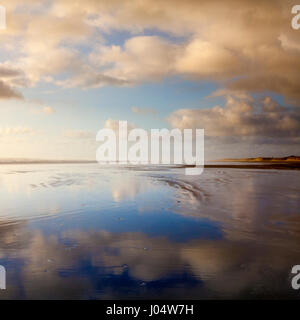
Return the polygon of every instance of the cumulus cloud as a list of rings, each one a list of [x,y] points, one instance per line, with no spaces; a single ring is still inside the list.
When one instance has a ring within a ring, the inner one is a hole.
[[[5,64],[0,64],[0,78],[9,78],[18,76],[22,74],[22,72],[21,71],[4,65]]]
[[[168,118],[170,125],[181,129],[188,128],[204,128],[206,136],[211,137],[233,137],[241,139],[248,137],[269,137],[291,138],[298,139],[300,132],[300,113],[297,109],[284,107],[279,104],[269,97],[265,97],[262,101],[257,101],[249,99],[242,99],[232,96],[228,96],[227,101],[224,107],[217,106],[207,109],[183,109],[173,112]]]
[[[13,88],[8,85],[4,82],[0,80],[0,99],[7,99],[12,98],[21,99],[23,98],[22,94],[17,91]]]
[[[23,98],[22,94],[17,91],[16,88],[25,84],[24,77],[24,73],[19,69],[15,68],[9,64],[7,63],[0,63],[0,99],[7,99],[12,98],[21,99]]]
[[[82,68],[82,72],[75,73],[73,76],[64,80],[59,80],[54,83],[62,86],[66,88],[78,87],[87,89],[90,88],[97,88],[108,85],[117,86],[129,85],[129,80],[118,78],[120,77],[115,77],[108,75],[106,75],[100,72],[93,70],[90,67],[84,66]]]
[[[155,80],[160,79],[168,74],[172,71],[173,67],[172,61],[174,61],[177,46],[156,36],[136,36],[138,37],[133,37],[126,41],[123,48],[119,46],[110,46],[112,47],[101,46],[96,53],[91,54],[91,58],[93,61],[101,66],[113,65],[113,68],[107,68],[105,72],[115,77],[134,82],[149,80]]]
[[[10,19],[10,26],[0,36],[1,42],[5,44],[4,49],[8,54],[5,63],[13,66],[25,74],[18,78],[16,86],[35,85],[41,81],[50,81],[60,86],[69,87],[96,88],[105,85],[132,85],[145,81],[155,81],[168,76],[182,76],[195,81],[208,79],[214,81],[221,81],[225,88],[232,90],[254,92],[272,91],[281,94],[291,103],[299,104],[300,98],[300,45],[299,34],[290,27],[292,0],[229,0],[224,3],[214,0],[194,1],[166,0],[154,1],[125,0],[102,1],[87,0],[82,4],[70,0],[52,1],[29,1],[20,8],[18,1],[12,0],[4,4],[15,19]],[[128,31],[132,34],[121,45],[107,45],[104,38],[115,31]],[[11,71],[0,68],[0,76],[10,76]],[[145,35],[144,30],[151,30],[160,35]],[[89,50],[81,50],[82,46]],[[6,82],[7,87],[13,85]],[[17,94],[10,92],[9,96]]]
[[[199,39],[193,40],[184,47],[181,54],[175,63],[176,65],[176,70],[178,73],[187,74],[192,76],[208,78],[214,79],[230,77],[234,74],[237,75],[243,74],[246,68],[241,62],[233,50],[228,49],[213,43]]]
[[[291,16],[290,12],[292,1],[243,1],[231,0],[222,5],[216,1],[183,1],[167,1],[154,2],[148,1],[141,3],[133,0],[129,6],[123,6],[117,1],[110,4],[109,9],[119,4],[122,10],[116,10],[110,19],[106,19],[111,29],[142,30],[149,28],[155,28],[173,34],[183,36],[183,41],[172,42],[163,37],[155,36],[135,36],[126,40],[123,46],[108,46],[102,45],[91,54],[92,60],[103,66],[109,65],[105,73],[134,82],[141,81],[153,81],[171,75],[180,75],[195,80],[222,80],[227,89],[236,90],[247,90],[248,92],[273,91],[284,95],[289,102],[296,103],[300,100],[299,89],[300,77],[297,71],[300,63],[299,38],[290,27]],[[102,16],[109,10],[102,2],[98,6],[102,11]],[[231,18],[234,11],[234,19]]]

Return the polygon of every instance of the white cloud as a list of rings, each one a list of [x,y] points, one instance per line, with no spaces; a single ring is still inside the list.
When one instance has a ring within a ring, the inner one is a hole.
[[[197,38],[189,43],[183,48],[183,52],[178,58],[176,62],[176,72],[198,77],[204,77],[214,79],[230,77],[235,73],[236,76],[244,72],[245,67],[234,53],[234,52],[228,49],[206,41]]]
[[[300,111],[283,107],[269,97],[267,97],[262,101],[251,101],[248,99],[240,99],[228,95],[225,107],[216,106],[208,109],[181,109],[174,112],[169,116],[169,123],[174,127],[182,129],[187,128],[204,128],[206,137],[219,137],[217,138],[232,137],[240,139],[247,137],[271,137],[290,138],[298,139],[300,132]]]
[[[9,98],[23,99],[23,98],[22,94],[17,91],[8,84],[0,80],[0,99],[11,99]]]
[[[123,79],[130,82],[135,82],[160,79],[171,73],[174,66],[174,61],[176,53],[176,45],[172,44],[157,36],[136,36],[138,37],[133,37],[126,41],[123,48],[119,46],[112,46],[108,47],[104,46],[100,46],[97,51],[91,55],[91,59],[94,63],[106,68],[105,73],[106,74],[116,78]],[[112,64],[112,68],[108,67]]]
[[[199,1],[189,0],[185,1],[175,0],[153,1],[125,0],[103,1],[86,0],[83,5],[70,0],[38,1],[31,0],[20,6],[19,1],[11,0],[7,5],[11,18],[9,27],[0,36],[6,56],[5,63],[0,65],[0,98],[21,97],[14,89],[18,87],[33,86],[42,81],[51,81],[59,86],[70,87],[95,88],[105,85],[132,85],[145,81],[156,81],[168,76],[184,76],[194,81],[203,80],[222,81],[225,87],[233,90],[253,92],[272,91],[284,95],[290,102],[299,103],[300,99],[300,44],[299,35],[290,26],[292,0],[271,1],[267,0],[230,0],[225,3],[208,0]],[[106,45],[103,36],[116,31],[131,31],[132,37],[126,39],[124,45]],[[161,36],[143,36],[144,30],[157,30]],[[88,55],[85,50],[81,50],[82,45],[88,49]],[[15,71],[9,70],[12,65]],[[18,76],[16,70],[21,71]]]

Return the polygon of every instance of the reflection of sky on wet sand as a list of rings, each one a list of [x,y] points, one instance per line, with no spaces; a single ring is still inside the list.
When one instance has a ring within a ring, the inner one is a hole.
[[[7,291],[0,291],[0,298],[82,298],[86,299],[129,298],[260,298],[298,297],[290,286],[290,272],[292,265],[299,264],[300,216],[299,194],[300,188],[299,173],[291,171],[267,171],[228,169],[207,169],[202,176],[193,177],[182,175],[181,169],[150,170],[102,169],[94,165],[13,165],[0,167],[0,263],[7,268]]]

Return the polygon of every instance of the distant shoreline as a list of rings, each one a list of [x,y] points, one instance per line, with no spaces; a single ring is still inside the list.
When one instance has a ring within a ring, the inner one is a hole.
[[[217,165],[219,164],[213,165],[205,165],[204,168],[220,168],[226,169],[224,168],[243,169],[259,169],[280,170],[300,170],[300,161],[295,161],[293,162],[284,162],[286,163],[280,162],[276,163],[276,162],[271,163],[271,162],[267,163],[267,162],[260,164],[256,163],[250,164],[223,164]]]
[[[300,156],[291,155],[286,157],[265,157],[247,158],[219,159],[212,162],[227,162],[234,163],[232,162],[240,163],[244,164],[221,164],[205,165],[205,168],[226,168],[249,169],[262,169],[285,170],[300,170]]]
[[[296,163],[300,162],[300,156],[290,156],[286,157],[266,157],[246,158],[230,158],[224,159],[214,160],[214,162],[263,162],[268,163],[272,162],[285,163]]]
[[[97,163],[97,161],[93,160],[28,160],[24,159],[16,160],[18,159],[12,160],[5,159],[1,160],[0,158],[0,165],[4,165],[25,164],[84,164]]]
[[[285,170],[300,170],[300,157],[290,156],[291,157],[279,158],[252,158],[230,159],[222,159],[210,161],[207,161],[204,166],[205,169],[215,168],[222,169],[230,168],[235,169],[262,169]],[[52,160],[30,159],[0,159],[0,165],[35,165],[52,164],[96,164],[99,163],[95,160]],[[160,167],[167,168],[181,168],[194,167],[194,165],[163,165]],[[143,165],[133,166],[137,168],[143,167]],[[218,162],[222,162],[222,164],[217,164]],[[224,162],[228,162],[228,164],[224,164]],[[214,165],[209,163],[214,162]]]

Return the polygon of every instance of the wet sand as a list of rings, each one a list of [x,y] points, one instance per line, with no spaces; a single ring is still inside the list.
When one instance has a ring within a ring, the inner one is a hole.
[[[260,167],[227,167],[222,164],[206,168],[201,176],[186,176],[182,167],[108,167],[102,168],[95,164],[18,164],[20,165],[0,165],[0,264],[7,268],[7,291],[0,290],[0,299],[173,299],[299,299],[299,293],[291,288],[291,267],[300,263],[300,205],[299,201],[300,177],[298,171],[280,170],[264,170]]]

